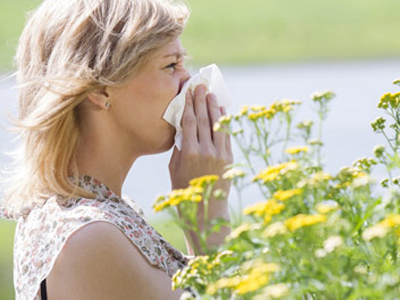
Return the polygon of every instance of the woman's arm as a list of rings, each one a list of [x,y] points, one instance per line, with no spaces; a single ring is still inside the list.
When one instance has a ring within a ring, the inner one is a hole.
[[[53,300],[87,299],[106,300],[114,299],[127,300],[179,299],[181,291],[172,291],[170,279],[165,272],[151,265],[132,242],[114,225],[106,222],[94,222],[83,227],[70,236],[57,259],[53,269],[47,279],[48,299]]]

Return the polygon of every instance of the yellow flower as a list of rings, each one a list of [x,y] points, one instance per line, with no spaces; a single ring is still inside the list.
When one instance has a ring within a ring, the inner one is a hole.
[[[353,268],[355,269],[353,269],[355,273],[361,274],[363,275],[368,274],[368,268],[367,270],[366,266],[360,265],[357,266]]]
[[[279,100],[273,103],[270,108],[271,109],[277,112],[281,112],[286,113],[290,112],[293,108],[293,105],[297,105],[301,104],[301,101],[291,100],[283,99],[285,100]]]
[[[323,146],[323,145],[322,141],[321,141],[317,139],[309,139],[308,142],[310,145],[315,146],[315,145],[318,146]]]
[[[223,125],[229,125],[232,120],[233,117],[230,115],[224,115],[220,117],[217,122],[215,122],[213,127],[213,131],[218,131],[222,129]]]
[[[248,119],[252,121],[258,120],[258,119],[263,117],[265,116],[264,111],[259,111],[257,112],[248,114]]]
[[[267,106],[255,105],[251,107],[251,110],[256,112],[263,111],[267,108],[265,107]]]
[[[302,191],[301,189],[290,189],[292,190],[288,190],[282,191],[284,190],[279,190],[273,194],[273,198],[282,201],[284,201],[294,196],[299,195],[303,192]]]
[[[165,207],[165,205],[158,204],[153,206],[154,212],[158,212],[162,211]]]
[[[273,298],[279,298],[283,297],[287,295],[289,291],[289,289],[287,285],[283,283],[278,283],[280,284],[276,284],[268,286],[264,289],[263,290],[262,294],[258,295],[253,299],[255,300],[263,300]]]
[[[378,109],[379,108],[387,109],[389,105],[393,108],[395,108],[395,109],[399,106],[400,102],[400,92],[394,93],[396,94],[387,93],[382,96],[378,105]]]
[[[222,124],[229,124],[232,120],[232,116],[230,115],[221,115],[223,116],[219,117],[218,122],[220,122]]]
[[[221,258],[232,256],[234,253],[233,251],[229,250],[225,250],[220,252],[219,252],[215,258],[212,263],[213,266],[217,266],[220,265],[221,261]]]
[[[237,178],[242,178],[247,174],[241,170],[236,168],[232,168],[225,172],[222,176],[223,179],[227,179],[231,180]]]
[[[389,215],[382,221],[379,224],[383,226],[392,227],[400,225],[400,215],[396,214],[394,215]]]
[[[332,252],[333,251],[344,244],[344,242],[341,236],[331,236],[323,242],[325,252],[328,253]]]
[[[261,229],[261,224],[255,223],[256,224],[252,224],[244,223],[236,228],[229,234],[228,239],[229,241],[238,237],[243,233],[247,232]]]
[[[314,174],[309,178],[304,179],[299,182],[298,181],[297,187],[300,188],[305,188],[303,187],[312,188],[316,188],[320,187],[321,184],[326,184],[332,177],[331,175],[322,171],[321,171]]]
[[[283,234],[287,232],[286,226],[281,222],[277,222],[268,226],[264,231],[262,235],[264,238],[268,238],[273,237],[279,234]]]
[[[167,197],[163,196],[159,196],[153,206],[154,212],[158,212],[168,207],[172,206],[176,206],[183,202],[188,202],[186,201],[195,202],[200,202],[202,199],[202,194],[205,190],[201,187],[195,187],[191,186],[185,189],[180,189],[174,190],[170,193],[169,193]]]
[[[198,255],[189,261],[188,266],[192,269],[196,269],[200,267],[208,264],[210,257],[207,255]]]
[[[355,167],[342,167],[340,171],[336,178],[339,182],[336,187],[339,188],[344,188],[350,186],[353,182],[355,179],[357,184],[364,182],[369,178],[368,174]]]
[[[394,215],[388,215],[385,219],[378,223],[368,228],[363,232],[362,237],[364,240],[369,241],[376,237],[381,238],[385,236],[389,232],[392,227],[395,227],[400,225],[400,215],[396,214],[392,214]]]
[[[325,214],[332,211],[339,209],[337,208],[339,207],[337,202],[332,200],[328,200],[317,204],[316,208],[319,213],[321,214]]]
[[[220,289],[227,288],[231,288],[235,290],[237,294],[242,295],[259,289],[267,284],[269,280],[270,273],[276,272],[280,270],[280,265],[273,263],[265,263],[259,260],[255,261],[252,261],[242,267],[245,274],[240,276],[236,276],[229,278],[224,277],[219,279],[215,282],[208,285],[206,291],[207,295],[213,295]]]
[[[284,204],[280,203],[272,199],[269,200],[265,202],[263,202],[257,203],[244,209],[244,214],[248,215],[251,214],[262,217],[264,217],[265,224],[266,223],[268,223],[273,215],[279,214],[284,208]]]
[[[216,132],[222,130],[222,126],[221,125],[219,122],[215,122],[213,126],[213,131]]]
[[[235,289],[239,295],[242,295],[257,290],[262,287],[266,285],[269,281],[269,274],[280,270],[280,265],[273,263],[260,263],[256,262],[250,269],[250,270],[246,275],[242,276],[240,282],[236,285]]]
[[[219,279],[215,282],[208,285],[206,291],[207,294],[210,295],[214,295],[219,289],[226,288],[230,288],[234,287],[239,284],[241,279],[240,278],[239,276],[234,276],[236,277],[228,278],[224,277]]]
[[[260,180],[264,181],[262,182],[264,183],[272,181],[276,179],[277,179],[280,174],[280,170],[279,169],[267,168],[266,170],[261,172],[255,177],[253,181]]]
[[[177,272],[173,275],[172,280],[172,290],[176,290],[181,283],[182,283],[182,279],[184,278],[186,274],[189,270],[189,268],[185,267],[186,268],[178,269]]]
[[[285,221],[285,225],[292,231],[298,230],[297,229],[305,226],[309,226],[317,223],[326,222],[327,218],[325,215],[318,214],[314,215],[309,215],[299,214],[293,217],[292,217]]]
[[[297,125],[297,128],[302,129],[308,129],[312,127],[314,123],[312,120],[305,120],[303,121]]]
[[[298,163],[293,160],[291,161],[273,166],[269,166],[264,170],[259,173],[253,180],[254,181],[260,180],[264,183],[272,181],[278,178],[279,176],[284,174],[290,171],[294,170],[298,168]]]
[[[299,154],[297,153],[303,152],[307,153],[309,150],[310,149],[306,146],[300,146],[296,147],[291,147],[286,149],[285,152],[288,154],[294,155],[295,154]]]
[[[368,228],[362,233],[362,237],[365,241],[369,241],[376,237],[381,238],[385,236],[390,230],[390,228],[386,226],[383,226],[379,224],[376,224]]]
[[[240,114],[242,115],[247,114],[248,110],[249,110],[248,106],[242,106],[240,110]]]
[[[245,115],[247,115],[248,111],[249,111],[249,107],[246,105],[244,106],[242,106],[238,114],[236,115],[235,116],[235,120],[238,120]]]
[[[329,91],[318,91],[314,92],[311,96],[313,100],[313,101],[320,102],[326,102],[332,99],[336,96],[333,92],[328,90]]]
[[[268,109],[264,111],[264,116],[269,120],[271,120],[276,114],[278,112],[273,109]]]
[[[244,277],[241,281],[235,288],[235,289],[239,295],[242,295],[257,290],[261,287],[265,286],[269,281],[269,275],[267,274],[257,274],[257,276],[251,275],[253,276],[248,276]]]
[[[203,187],[207,184],[208,185],[215,183],[219,178],[219,176],[217,175],[207,175],[205,176],[204,176],[192,179],[189,183],[190,186],[195,187]]]
[[[249,113],[247,116],[249,120],[254,121],[255,121],[261,118],[266,118],[269,120],[273,118],[276,114],[277,112],[275,109],[271,108],[268,109],[264,106],[252,106],[251,109],[253,112],[254,113]]]
[[[330,180],[331,178],[332,180],[332,176],[330,175],[331,174],[325,173],[322,171],[315,173],[312,177],[313,180],[317,182],[321,182]]]

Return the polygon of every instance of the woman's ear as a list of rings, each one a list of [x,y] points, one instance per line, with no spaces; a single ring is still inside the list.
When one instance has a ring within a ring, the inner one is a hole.
[[[102,90],[97,90],[92,92],[88,94],[87,99],[93,104],[97,106],[102,109],[109,109],[110,105],[110,98],[105,88]]]

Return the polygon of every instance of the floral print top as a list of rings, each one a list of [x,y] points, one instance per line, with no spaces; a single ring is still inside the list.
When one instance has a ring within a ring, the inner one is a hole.
[[[62,204],[57,197],[49,198],[43,206],[35,206],[27,216],[19,217],[15,234],[14,247],[14,280],[16,300],[40,300],[40,284],[49,274],[57,258],[69,236],[87,224],[98,221],[108,222],[118,227],[144,255],[151,264],[165,271],[170,277],[180,268],[184,267],[188,261],[187,257],[171,245],[145,221],[142,213],[131,200],[122,199],[103,184],[97,180],[88,176],[81,176],[78,184],[96,195],[96,199],[72,198]]]

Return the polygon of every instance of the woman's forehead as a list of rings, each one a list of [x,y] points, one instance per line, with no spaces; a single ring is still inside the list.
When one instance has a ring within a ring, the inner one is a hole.
[[[162,58],[166,58],[175,57],[179,58],[184,57],[187,53],[185,49],[182,46],[179,38],[176,39],[170,42],[162,48],[160,49],[159,56]]]

